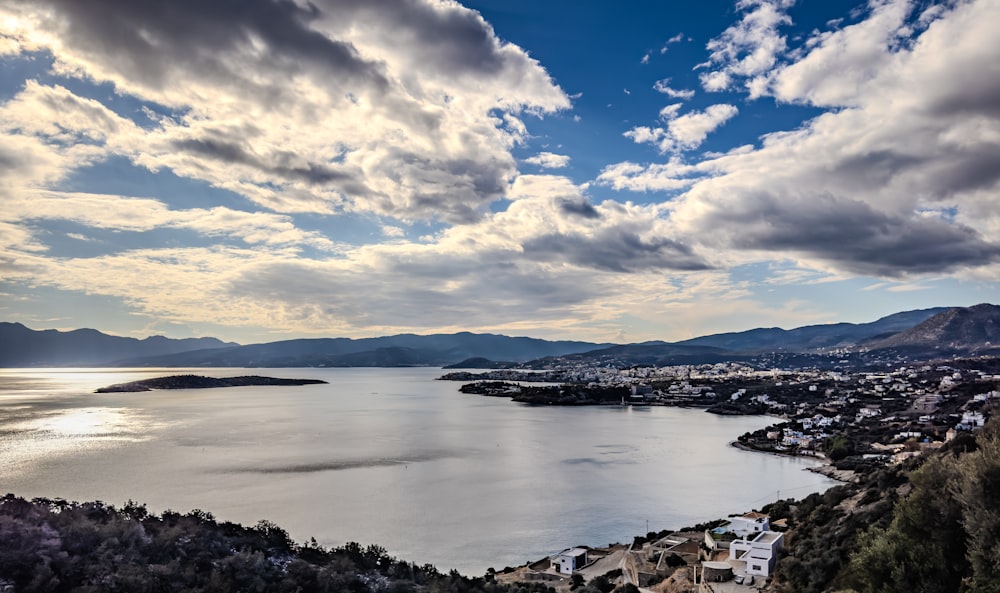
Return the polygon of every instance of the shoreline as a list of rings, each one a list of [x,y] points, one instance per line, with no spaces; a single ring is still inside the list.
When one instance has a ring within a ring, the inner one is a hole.
[[[805,455],[794,453],[786,453],[757,449],[736,441],[728,443],[733,447],[745,451],[785,457],[791,457],[817,460],[819,464],[817,465],[805,468],[806,470],[843,483],[849,483],[856,480],[856,472],[849,470],[838,470],[827,458],[816,455]]]

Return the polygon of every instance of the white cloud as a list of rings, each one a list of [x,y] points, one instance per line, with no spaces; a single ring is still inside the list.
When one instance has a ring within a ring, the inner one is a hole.
[[[537,155],[526,159],[525,162],[531,164],[544,168],[563,168],[569,165],[570,159],[569,155],[561,155],[549,152],[542,152]]]
[[[100,256],[47,258],[24,249],[28,235],[10,236],[8,281],[23,280],[55,288],[124,299],[139,313],[174,322],[275,327],[301,334],[369,335],[402,331],[523,328],[539,332],[589,331],[600,337],[618,330],[619,310],[605,307],[609,301],[651,309],[669,309],[689,300],[676,286],[679,281],[699,285],[698,275],[720,276],[694,249],[671,237],[670,225],[659,208],[612,202],[591,203],[581,188],[562,176],[519,176],[509,191],[515,200],[507,210],[488,215],[476,223],[445,228],[426,243],[411,242],[389,229],[395,241],[362,246],[338,246],[337,256],[316,260],[301,257],[297,248],[311,239],[308,235],[288,236],[286,241],[249,240],[224,246],[179,248],[138,248]],[[42,197],[35,220],[58,218],[125,231],[172,228],[237,235],[249,227],[245,213],[226,211],[172,211],[151,200],[73,194]],[[271,215],[258,220],[257,228],[264,237],[288,230],[283,216]],[[140,210],[150,211],[145,224],[128,222]],[[27,204],[18,204],[18,211],[27,216]],[[725,294],[718,280],[712,289]],[[663,272],[673,273],[668,283]]]
[[[215,11],[209,3],[178,6],[103,1],[87,6],[54,0],[10,3],[0,10],[0,17],[19,24],[9,33],[21,46],[52,51],[57,74],[112,84],[119,93],[163,106],[174,113],[152,129],[109,127],[109,122],[65,121],[50,112],[34,130],[53,144],[59,140],[53,125],[102,133],[91,140],[105,149],[153,170],[165,169],[239,193],[267,208],[283,212],[367,211],[404,219],[433,218],[456,221],[473,221],[498,197],[517,170],[509,149],[527,135],[520,116],[546,113],[569,107],[569,100],[539,64],[518,47],[500,41],[480,15],[457,4],[426,1],[349,3],[322,0],[307,8],[291,3],[243,3],[239,10]],[[101,104],[76,97],[73,112],[103,113]]]
[[[382,225],[381,230],[382,234],[386,237],[393,238],[400,238],[405,236],[405,230],[400,227],[392,225]]]
[[[288,216],[259,212],[244,212],[222,207],[202,209],[173,210],[159,200],[83,193],[60,193],[44,191],[30,191],[7,198],[0,220],[12,223],[55,221],[68,221],[105,231],[144,232],[169,229],[184,229],[194,231],[206,237],[225,237],[236,238],[247,244],[262,244],[276,246],[307,246],[331,251],[335,245],[319,233],[302,231],[296,227]],[[21,241],[29,240],[26,235]]]
[[[780,100],[790,102],[805,102],[822,106],[840,106],[857,105],[864,97],[859,91],[876,78],[884,76],[894,60],[894,49],[901,38],[912,33],[906,25],[906,20],[913,6],[904,0],[874,3],[874,9],[869,18],[845,28],[817,34],[806,43],[810,49],[805,57],[768,75],[766,85],[758,87],[760,93],[772,94]],[[830,76],[830,72],[836,72],[837,76]]]
[[[669,97],[685,100],[691,99],[695,95],[695,91],[692,89],[675,89],[669,86],[670,80],[669,78],[656,81],[653,88],[659,92],[665,94]]]
[[[794,258],[802,267],[821,271],[900,278],[946,273],[973,277],[977,270],[994,269],[1000,255],[1000,147],[1000,45],[994,43],[993,22],[1000,22],[1000,3],[993,0],[957,3],[922,20],[927,29],[912,31],[913,39],[900,40],[905,3],[881,2],[861,23],[819,36],[796,60],[774,71],[772,91],[780,98],[833,108],[794,130],[764,135],[761,145],[710,156],[688,167],[676,161],[651,165],[625,163],[605,168],[600,183],[637,190],[688,190],[669,203],[673,236],[690,237],[718,262],[768,260],[777,256]],[[632,129],[632,137],[670,147],[687,137],[693,145],[713,123],[693,121],[686,137],[680,128]]]
[[[674,104],[663,108],[660,113],[661,119],[665,120],[667,126],[654,128],[639,125],[623,134],[637,143],[650,143],[656,145],[662,153],[671,153],[695,149],[703,143],[708,135],[737,114],[738,110],[735,106],[726,104],[711,105],[703,111],[694,111],[678,116],[680,105]]]
[[[786,38],[778,32],[780,27],[792,23],[786,11],[796,0],[740,0],[735,6],[744,13],[741,19],[707,44],[710,55],[708,61],[699,67],[711,68],[699,76],[705,91],[714,92],[732,89],[738,80],[748,80],[747,84],[753,85],[753,78],[764,75],[772,69],[787,47]]]

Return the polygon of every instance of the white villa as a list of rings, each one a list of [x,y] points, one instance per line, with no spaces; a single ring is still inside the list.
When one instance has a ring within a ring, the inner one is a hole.
[[[774,569],[778,553],[783,547],[784,533],[764,531],[751,538],[746,537],[731,542],[729,547],[731,560],[742,561],[746,563],[745,573],[751,575],[769,576]]]
[[[721,527],[727,531],[733,533],[741,537],[768,531],[770,527],[768,516],[760,513],[748,513],[742,516],[729,518],[729,523]]]
[[[587,562],[587,550],[584,548],[571,548],[563,551],[556,555],[552,560],[553,566],[559,573],[566,574],[571,574],[576,570],[583,567]]]

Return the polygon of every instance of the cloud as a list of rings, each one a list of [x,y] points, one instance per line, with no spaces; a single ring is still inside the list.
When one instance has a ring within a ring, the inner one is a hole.
[[[691,89],[674,89],[669,86],[670,78],[660,80],[656,81],[653,88],[658,92],[665,94],[669,97],[684,100],[690,99],[695,95],[695,91]]]
[[[666,53],[670,45],[683,41],[685,37],[683,33],[678,33],[667,40],[660,50],[661,55]]]
[[[896,47],[914,31],[905,23],[913,7],[909,2],[874,2],[871,15],[859,23],[846,27],[816,34],[807,41],[808,53],[801,59],[778,68],[756,82],[756,94],[768,94],[787,102],[799,102],[822,106],[838,106],[857,105],[862,96],[858,91],[891,69]],[[838,76],[830,76],[829,72],[836,72]]]
[[[658,207],[610,202],[592,203],[581,188],[562,176],[519,176],[509,191],[515,199],[506,210],[488,215],[474,223],[444,228],[426,240],[411,242],[393,227],[381,227],[394,241],[360,246],[325,245],[331,256],[318,259],[301,257],[303,247],[325,247],[314,243],[319,237],[294,228],[286,216],[243,213],[224,209],[171,210],[155,200],[81,194],[37,195],[4,214],[19,221],[71,220],[88,227],[126,232],[184,230],[237,240],[210,246],[120,249],[103,255],[50,258],[25,248],[33,236],[15,225],[8,236],[0,219],[0,236],[11,244],[4,250],[6,279],[123,299],[138,313],[177,323],[209,323],[226,326],[261,325],[299,334],[369,335],[404,331],[478,329],[540,332],[555,335],[583,328],[598,335],[618,331],[619,310],[605,306],[611,301],[650,310],[678,305],[667,297],[687,275],[718,274],[696,248],[671,235],[670,224]]]
[[[525,162],[531,164],[544,168],[563,168],[569,165],[570,157],[567,155],[561,155],[549,152],[541,152],[535,156],[524,159]]]
[[[682,191],[667,208],[675,237],[685,238],[716,262],[759,261],[792,255],[805,268],[899,279],[941,273],[967,275],[994,268],[1000,259],[1000,156],[1000,76],[992,76],[1000,62],[1000,46],[994,43],[991,23],[1000,21],[1000,5],[993,1],[962,2],[915,19],[923,23],[904,41],[906,3],[883,2],[857,24],[813,37],[794,60],[764,75],[769,84],[758,87],[780,99],[830,108],[796,129],[764,135],[760,143],[687,164],[673,156],[664,164],[621,163],[606,167],[597,181],[618,189]],[[635,139],[675,147],[684,135],[662,129],[634,129],[628,133]],[[694,125],[691,144],[701,137]]]
[[[111,85],[123,97],[155,106],[158,114],[151,128],[141,128],[128,118],[116,117],[125,127],[106,129],[102,122],[70,122],[77,131],[99,129],[106,136],[93,139],[105,150],[154,171],[165,170],[239,193],[263,207],[282,212],[369,212],[404,219],[476,220],[497,199],[517,171],[509,150],[525,138],[524,114],[540,115],[569,107],[569,99],[535,60],[513,44],[501,42],[479,14],[454,3],[407,0],[299,3],[250,0],[238,4],[184,0],[168,3],[102,0],[84,7],[75,1],[45,0],[38,2],[13,1],[0,10],[22,51],[51,51],[55,74]],[[50,114],[47,125],[62,125],[61,120]],[[77,112],[89,101],[77,98]]]
[[[766,74],[776,63],[787,47],[786,38],[778,32],[780,27],[792,23],[785,11],[794,4],[795,0],[739,0],[736,7],[744,13],[739,22],[727,28],[723,33],[709,41],[706,47],[710,51],[709,60],[700,66],[708,69],[699,76],[703,88],[710,92],[730,90],[741,80],[748,80],[747,84],[753,86],[753,78]]]
[[[275,246],[307,246],[332,251],[334,244],[320,233],[303,231],[296,227],[288,216],[260,212],[246,212],[223,207],[204,209],[173,210],[159,200],[94,194],[35,191],[21,196],[9,196],[0,220],[16,223],[55,221],[68,221],[102,231],[142,233],[158,230],[190,230],[207,237],[226,237],[238,239],[245,244],[263,244]]]
[[[666,126],[654,128],[639,126],[623,133],[637,143],[650,143],[656,145],[661,153],[680,152],[694,149],[701,145],[710,133],[738,114],[738,110],[735,106],[727,104],[718,104],[709,106],[703,111],[694,111],[678,116],[680,104],[666,106],[660,113],[662,119],[666,121]]]

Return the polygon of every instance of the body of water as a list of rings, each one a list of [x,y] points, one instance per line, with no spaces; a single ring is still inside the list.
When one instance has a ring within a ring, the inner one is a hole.
[[[774,422],[763,417],[722,417],[695,410],[660,407],[537,407],[458,392],[459,383],[436,381],[441,369],[200,369],[194,370],[0,369],[0,491],[24,496],[106,501],[117,506],[129,499],[148,504],[150,511],[203,509],[219,518],[251,525],[264,518],[284,527],[297,542],[313,537],[326,546],[352,541],[382,545],[399,558],[474,575],[533,560],[573,545],[602,546],[653,530],[681,527],[762,506],[780,497],[801,497],[834,484],[806,470],[810,461],[742,451],[726,445],[739,435]],[[94,395],[95,388],[121,382],[185,372],[220,377],[251,374],[328,380],[330,384],[295,387],[247,387]]]

